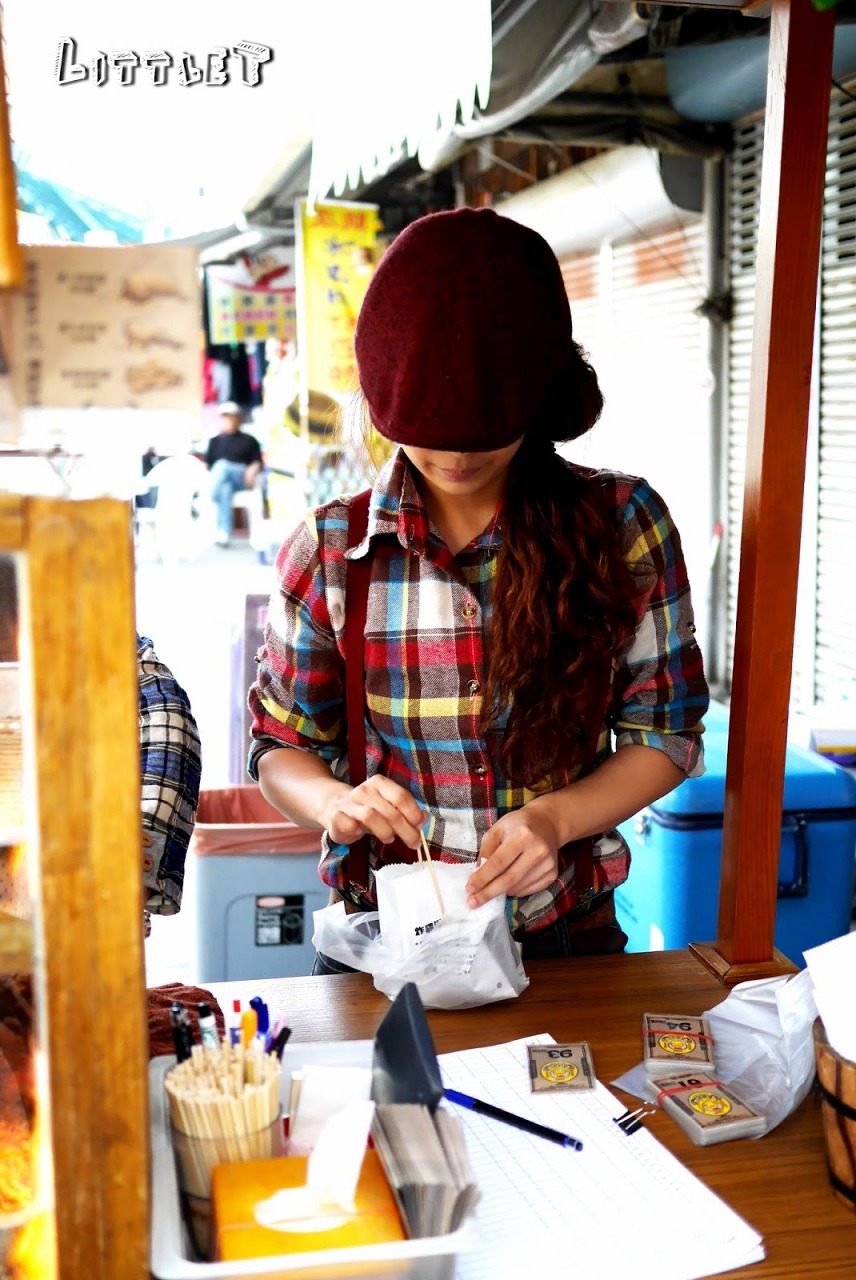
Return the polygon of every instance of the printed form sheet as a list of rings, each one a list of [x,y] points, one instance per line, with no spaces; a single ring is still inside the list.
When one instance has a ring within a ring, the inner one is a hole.
[[[527,1043],[555,1043],[550,1035],[538,1035],[506,1044],[438,1056],[444,1085],[563,1131],[583,1142],[583,1150],[575,1151],[447,1102],[463,1122],[467,1146],[482,1197],[476,1213],[482,1242],[474,1252],[458,1255],[457,1280],[492,1280],[530,1267],[534,1275],[547,1263],[561,1262],[566,1270],[590,1280],[613,1280],[617,1277],[693,1280],[763,1259],[762,1238],[643,1128],[628,1137],[612,1121],[626,1109],[600,1082],[593,1090],[533,1095],[529,1089]]]

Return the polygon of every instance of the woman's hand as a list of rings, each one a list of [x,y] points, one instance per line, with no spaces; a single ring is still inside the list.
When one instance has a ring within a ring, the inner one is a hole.
[[[332,842],[350,845],[368,832],[386,844],[397,837],[407,848],[418,848],[421,830],[427,815],[407,789],[382,776],[374,776],[355,788],[334,777],[328,764],[312,752],[289,748],[280,748],[266,752],[259,760],[258,769],[260,788],[267,801],[298,825],[312,829],[327,829]]]
[[[585,778],[531,800],[526,806],[502,817],[483,838],[479,855],[487,861],[467,881],[468,905],[478,906],[501,893],[518,897],[541,891],[558,877],[558,850],[571,841],[608,831],[678,785],[686,775],[663,751],[636,744],[621,748]]]
[[[417,848],[420,843],[420,834],[426,815],[409,791],[385,777],[374,776],[356,787],[338,791],[329,802],[324,818],[324,824],[332,842],[349,845],[368,832],[384,843],[389,843],[396,837],[409,848]]]
[[[530,804],[499,819],[481,841],[480,857],[486,859],[467,881],[468,906],[476,907],[501,894],[516,897],[526,896],[544,889],[558,877],[559,833],[549,815]]]

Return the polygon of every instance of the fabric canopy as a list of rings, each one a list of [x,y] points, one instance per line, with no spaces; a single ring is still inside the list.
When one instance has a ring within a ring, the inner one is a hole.
[[[93,238],[93,233],[108,233],[119,244],[139,243],[143,240],[144,222],[139,218],[33,174],[16,159],[17,204],[20,212],[33,218],[32,227],[40,225],[45,233],[37,239],[80,243]],[[26,226],[21,226],[21,239],[27,243],[36,237],[26,235]]]
[[[323,107],[315,122],[309,200],[321,199],[331,191],[338,196],[374,181],[408,156],[417,156],[423,169],[443,167],[467,145],[513,124],[567,89],[604,55],[639,38],[649,26],[631,3],[616,2],[591,8],[590,0],[492,0],[472,0],[464,6],[457,0],[434,0],[404,25],[397,0],[376,0],[353,8],[350,32],[338,32],[336,65],[324,64]]]
[[[324,79],[316,110],[309,192],[310,203],[332,191],[340,196],[346,188],[373,181],[405,155],[415,155],[421,139],[438,129],[451,130],[458,118],[471,119],[478,101],[484,108],[489,96],[492,61],[490,0],[441,0],[409,10],[405,21],[399,0],[369,0],[337,12],[336,38],[319,45],[324,48]]]

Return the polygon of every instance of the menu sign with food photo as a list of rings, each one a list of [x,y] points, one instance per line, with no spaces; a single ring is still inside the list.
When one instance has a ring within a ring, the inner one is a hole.
[[[115,247],[50,245],[26,248],[24,287],[14,298],[12,331],[13,373],[16,399],[21,406],[37,408],[129,408],[194,410],[200,403],[200,288],[197,273],[197,252],[193,246],[140,245]]]

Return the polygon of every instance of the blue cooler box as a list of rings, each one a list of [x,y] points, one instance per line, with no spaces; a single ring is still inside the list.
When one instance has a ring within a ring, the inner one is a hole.
[[[627,951],[636,952],[683,948],[691,942],[710,942],[716,939],[729,710],[714,702],[705,720],[705,775],[688,781],[619,827],[630,847],[632,860],[628,881],[615,892],[617,916],[628,937]],[[802,951],[848,932],[851,926],[856,848],[856,778],[814,752],[788,744],[786,756],[775,946],[795,963],[803,964]]]

